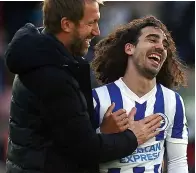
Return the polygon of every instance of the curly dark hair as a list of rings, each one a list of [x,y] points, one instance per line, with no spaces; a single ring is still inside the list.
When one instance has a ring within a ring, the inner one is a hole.
[[[91,64],[91,66],[95,74],[95,76],[99,83],[104,84],[108,83],[113,82],[123,76],[124,76],[127,67],[128,57],[124,50],[125,43],[130,43],[136,46],[138,41],[138,39],[141,34],[141,29],[142,29],[148,26],[152,26],[160,28],[166,35],[169,45],[167,52],[167,57],[161,69],[156,77],[157,83],[161,83],[163,85],[168,88],[173,88],[173,87],[177,89],[181,86],[187,86],[187,82],[184,71],[185,67],[177,56],[176,46],[172,38],[170,33],[162,22],[153,16],[148,16],[138,19],[136,19],[129,23],[121,26],[113,32],[96,44],[95,49],[95,57]]]

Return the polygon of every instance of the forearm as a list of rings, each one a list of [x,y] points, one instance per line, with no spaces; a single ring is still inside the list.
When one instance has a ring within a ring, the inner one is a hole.
[[[188,167],[187,163],[182,164],[182,162],[179,166],[179,164],[172,164],[169,166],[168,167],[168,173],[175,173],[173,172],[180,173],[188,173]]]
[[[122,132],[124,133],[106,135],[108,134],[96,134],[92,128],[90,123],[87,117],[79,116],[78,118],[70,120],[69,124],[64,125],[65,130],[62,129],[54,132],[53,135],[57,144],[61,149],[59,151],[68,158],[76,160],[79,162],[90,162],[88,163],[97,162],[104,162],[114,160],[131,154],[136,149],[137,145],[137,141],[135,135],[130,131]],[[81,123],[76,123],[76,121],[79,122]],[[62,118],[61,121],[62,123]]]
[[[167,142],[167,148],[168,164],[168,173],[172,173],[176,172],[177,173],[188,173],[187,155],[187,144],[183,144]]]
[[[101,147],[100,162],[105,162],[121,158],[131,154],[134,152],[138,145],[137,140],[135,136],[132,131],[127,130],[127,131],[121,133],[115,134],[106,135],[102,134],[100,135],[102,143],[101,142]]]

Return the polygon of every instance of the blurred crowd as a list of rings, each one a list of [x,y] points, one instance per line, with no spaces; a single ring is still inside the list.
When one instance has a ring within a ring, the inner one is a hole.
[[[176,44],[179,55],[183,62],[187,64],[188,88],[180,88],[179,92],[184,100],[189,129],[189,135],[188,156],[189,172],[191,173],[195,172],[195,2],[193,1],[123,1],[115,1],[111,2],[105,2],[105,5],[101,7],[100,11],[101,11],[100,27],[101,35],[90,43],[92,44],[86,57],[89,62],[93,59],[93,46],[101,39],[118,26],[122,24],[127,23],[133,19],[152,14],[161,20],[167,27],[170,30]],[[11,90],[13,78],[13,74],[9,73],[5,65],[4,58],[4,52],[8,44],[17,30],[26,23],[30,22],[39,27],[42,26],[42,9],[41,11],[42,2],[34,1],[13,2],[7,1],[6,2],[0,1],[0,173],[5,173],[5,160],[7,143],[9,112],[9,107],[11,96]],[[92,87],[96,87],[98,85],[92,72],[91,71],[92,81]]]

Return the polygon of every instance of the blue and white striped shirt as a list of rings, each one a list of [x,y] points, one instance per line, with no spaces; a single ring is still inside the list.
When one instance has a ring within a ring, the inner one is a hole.
[[[162,131],[156,136],[145,143],[139,146],[131,155],[121,159],[105,163],[100,165],[100,169],[101,173],[160,173],[162,169],[162,164],[164,152],[164,142],[167,141],[174,143],[188,144],[188,134],[187,123],[185,115],[184,103],[180,95],[169,89],[159,84],[158,84],[149,92],[140,98],[127,87],[121,78],[120,79],[112,83],[97,88],[93,90],[93,98],[96,118],[98,127],[101,123],[104,115],[111,103],[115,102],[114,112],[123,107],[129,113],[133,106],[137,108],[137,112],[135,116],[135,120],[140,120],[149,115],[155,113],[162,113],[163,119],[161,127]]]

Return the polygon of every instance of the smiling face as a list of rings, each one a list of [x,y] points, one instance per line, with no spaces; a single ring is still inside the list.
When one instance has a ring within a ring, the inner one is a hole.
[[[96,36],[100,35],[100,33],[98,23],[99,17],[100,19],[99,4],[95,1],[91,1],[93,2],[86,2],[85,5],[84,10],[84,14],[83,18],[79,21],[79,24],[75,26],[73,31],[72,33],[71,50],[77,56],[84,56],[87,52],[90,45],[90,41]]]
[[[137,45],[132,48],[131,54],[125,50],[125,51],[128,55],[132,55],[131,60],[131,61],[141,75],[147,78],[152,79],[157,75],[166,59],[167,55],[167,52],[168,44],[166,36],[161,29],[151,26],[147,26],[141,30],[141,34],[138,39]]]

